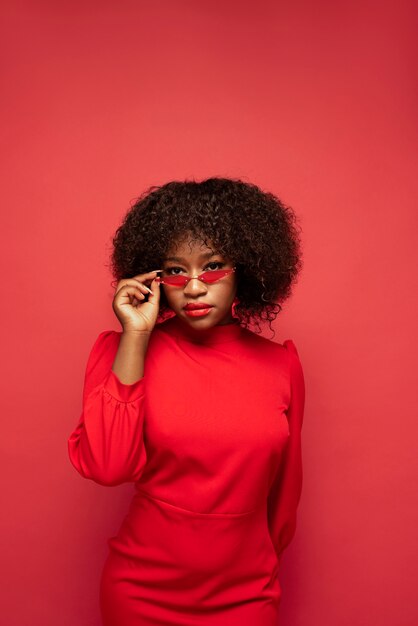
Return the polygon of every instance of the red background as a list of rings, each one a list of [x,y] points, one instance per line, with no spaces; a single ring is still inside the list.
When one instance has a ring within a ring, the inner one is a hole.
[[[107,266],[111,237],[132,200],[148,186],[170,180],[218,175],[241,177],[277,194],[298,212],[303,230],[305,266],[293,295],[276,323],[277,340],[294,339],[304,366],[307,395],[304,431],[304,484],[296,535],[283,558],[280,578],[283,589],[281,623],[286,626],[416,625],[417,621],[417,471],[416,358],[417,282],[416,278],[417,192],[417,32],[414,2],[281,2],[103,1],[51,2],[43,1],[2,3],[2,90],[3,162],[1,250],[3,274],[2,289],[2,421],[1,454],[3,487],[1,592],[2,622],[8,626],[98,626],[98,580],[107,549],[106,539],[117,530],[130,501],[132,485],[106,489],[79,477],[67,459],[67,438],[79,419],[85,362],[93,342],[101,330],[120,327],[111,308],[113,290]]]

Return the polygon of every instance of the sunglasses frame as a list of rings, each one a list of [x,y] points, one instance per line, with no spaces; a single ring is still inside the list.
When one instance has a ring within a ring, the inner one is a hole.
[[[193,276],[186,275],[184,276],[176,275],[186,280],[183,284],[174,284],[166,283],[164,278],[158,276],[155,280],[161,284],[164,284],[170,287],[179,287],[184,288],[188,284],[191,279],[197,279],[206,284],[210,285],[215,283],[236,271],[236,266],[232,267],[234,268],[229,268],[225,270],[221,270],[207,271],[201,273],[201,274]],[[215,281],[211,282],[207,282],[201,278],[204,274],[209,273],[214,273],[214,271],[218,271],[227,272],[220,278]]]

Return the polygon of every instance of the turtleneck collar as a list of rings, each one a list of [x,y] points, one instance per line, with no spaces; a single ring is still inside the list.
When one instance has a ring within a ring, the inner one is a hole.
[[[235,321],[222,325],[217,325],[204,329],[197,329],[189,326],[175,315],[161,324],[162,327],[169,333],[181,338],[192,343],[210,345],[232,341],[238,339],[242,332],[242,328],[237,317],[232,319]]]

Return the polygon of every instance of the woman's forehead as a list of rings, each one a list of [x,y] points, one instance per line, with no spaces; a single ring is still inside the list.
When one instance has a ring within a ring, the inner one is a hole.
[[[206,245],[202,240],[191,239],[193,238],[189,238],[174,242],[166,252],[166,258],[169,257],[185,258],[194,257],[205,259],[218,253],[215,248],[209,241]]]

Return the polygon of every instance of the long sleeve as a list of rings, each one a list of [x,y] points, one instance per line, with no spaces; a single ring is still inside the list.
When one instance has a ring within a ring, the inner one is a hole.
[[[268,499],[268,521],[270,533],[279,561],[283,551],[291,541],[295,533],[296,525],[297,510],[302,490],[302,474],[301,433],[305,400],[305,387],[303,371],[295,345],[292,340],[285,340],[284,345],[288,352],[288,358],[290,377],[291,397],[289,406],[286,412],[289,426],[289,436],[278,471],[269,492]]]
[[[85,373],[81,416],[77,425],[68,440],[68,452],[71,463],[82,476],[103,485],[113,486],[126,482],[133,482],[139,479],[146,461],[146,453],[143,441],[144,407],[144,377],[132,384],[124,384],[111,369],[118,349],[121,333],[112,330],[100,333],[91,350],[88,360]]]

